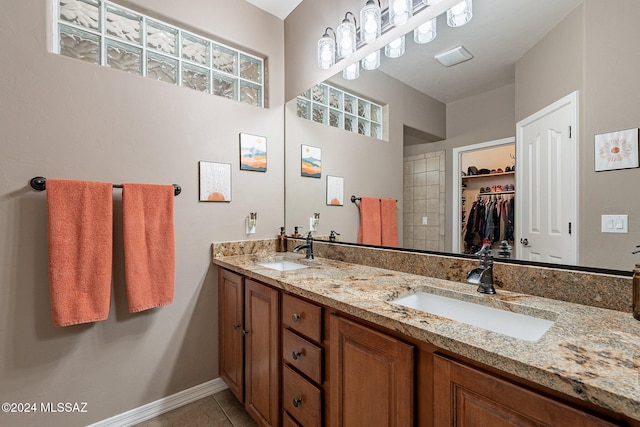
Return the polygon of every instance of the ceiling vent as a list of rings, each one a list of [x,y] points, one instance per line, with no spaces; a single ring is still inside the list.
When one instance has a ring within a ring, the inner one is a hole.
[[[441,53],[435,55],[435,59],[439,61],[443,66],[450,67],[466,61],[472,59],[473,55],[467,51],[464,47],[460,46],[456,47]]]

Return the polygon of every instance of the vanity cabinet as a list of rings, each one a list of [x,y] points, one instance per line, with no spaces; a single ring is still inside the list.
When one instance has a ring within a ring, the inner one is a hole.
[[[260,426],[316,427],[405,426],[437,427],[448,426],[463,427],[564,426],[599,427],[640,424],[600,408],[445,351],[427,342],[378,326],[345,313],[289,294],[226,270],[219,269],[219,353],[220,375]]]
[[[434,426],[477,427],[550,426],[611,427],[615,425],[595,417],[585,412],[503,379],[499,377],[436,354],[434,358]]]
[[[331,419],[329,425],[333,427],[388,426],[400,427],[413,425],[414,393],[414,347],[391,336],[336,315],[330,315],[330,324],[330,391]]]
[[[323,311],[321,307],[284,293],[282,300],[282,325],[283,385],[282,396],[284,419],[293,424],[308,427],[322,427],[323,399],[322,383],[323,379],[323,355],[322,340],[323,334],[322,321]]]
[[[279,382],[280,372],[279,291],[268,286],[220,268],[219,282],[219,373],[237,399],[243,403],[248,413],[262,426],[280,426],[279,398],[280,394]]]

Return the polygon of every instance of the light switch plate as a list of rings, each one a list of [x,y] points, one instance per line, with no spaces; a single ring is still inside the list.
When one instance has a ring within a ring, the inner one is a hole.
[[[628,233],[628,215],[601,215],[601,233]]]
[[[422,225],[427,225],[428,223],[428,217],[424,216],[422,218]]]

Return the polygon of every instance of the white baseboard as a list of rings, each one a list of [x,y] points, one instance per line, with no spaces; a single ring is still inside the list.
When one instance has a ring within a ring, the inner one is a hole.
[[[90,425],[87,427],[127,427],[148,420],[164,413],[188,404],[204,397],[206,397],[228,388],[220,377],[215,379],[152,402]]]

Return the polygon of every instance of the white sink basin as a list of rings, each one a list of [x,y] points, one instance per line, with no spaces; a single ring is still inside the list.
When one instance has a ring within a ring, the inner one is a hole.
[[[280,261],[270,262],[265,263],[261,263],[258,265],[265,267],[270,268],[274,270],[281,271],[291,271],[301,269],[309,267],[308,266],[301,264],[284,260]]]
[[[419,292],[391,301],[392,303],[419,310],[498,333],[528,341],[538,341],[554,323],[553,321],[464,301],[423,292]]]

